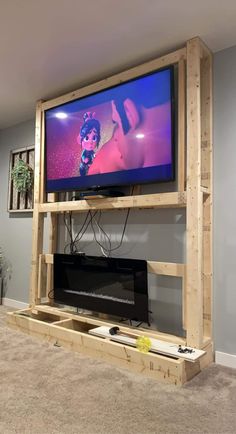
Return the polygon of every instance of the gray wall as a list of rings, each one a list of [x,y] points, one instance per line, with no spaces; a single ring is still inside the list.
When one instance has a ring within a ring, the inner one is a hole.
[[[215,101],[214,108],[214,216],[214,324],[215,348],[220,351],[232,354],[236,354],[236,218],[234,213],[236,210],[236,47],[228,49],[215,54],[214,69],[214,97]]]
[[[7,281],[7,285],[4,289],[5,297],[19,301],[28,302],[30,265],[31,261],[32,217],[32,213],[16,214],[8,214],[7,209],[8,181],[9,161],[10,151],[16,149],[34,144],[34,121],[29,121],[7,129],[0,131],[0,245],[4,250],[5,255],[10,265],[11,271],[11,278]]]

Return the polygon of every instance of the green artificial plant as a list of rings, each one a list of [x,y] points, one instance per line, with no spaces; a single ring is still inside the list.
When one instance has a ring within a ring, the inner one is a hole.
[[[26,193],[26,192],[31,190],[33,185],[33,169],[25,162],[21,159],[19,159],[12,170],[12,178],[14,186],[18,192],[22,193]]]

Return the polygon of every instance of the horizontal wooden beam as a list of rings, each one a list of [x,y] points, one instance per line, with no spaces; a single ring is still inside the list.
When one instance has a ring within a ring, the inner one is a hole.
[[[183,277],[185,274],[186,264],[176,263],[159,262],[153,261],[147,261],[148,267],[148,272],[154,274],[170,276],[177,277]],[[53,264],[53,254],[46,254],[44,255],[40,255],[40,257],[43,257],[40,262],[44,262],[47,264]]]
[[[39,212],[42,213],[53,212],[57,213],[73,211],[74,212],[86,212],[90,210],[106,210],[130,208],[182,208],[186,206],[186,192],[169,192],[171,193],[166,193],[142,195],[121,197],[84,200],[69,201],[63,202],[47,203],[39,204]]]
[[[87,324],[91,324],[97,326],[103,326],[101,325],[110,326],[117,325],[117,322],[112,321],[108,319],[106,320],[90,315],[75,314],[73,311],[69,312],[68,309],[66,311],[57,307],[53,307],[48,305],[36,305],[32,312],[38,313],[36,311],[52,314],[59,317],[63,319],[70,318],[68,319],[81,320]],[[122,331],[127,332],[131,332],[135,330],[136,333],[142,335],[145,333],[146,336],[151,337],[165,341],[172,342],[176,344],[186,345],[186,338],[170,334],[160,332],[156,330],[147,329],[142,327],[135,327],[122,325]]]
[[[28,151],[36,149],[35,148],[35,146],[34,145],[30,145],[28,146],[12,150],[11,153],[14,154],[15,154]]]
[[[42,104],[42,110],[46,110],[68,102],[105,89],[122,83],[123,82],[127,81],[169,65],[178,63],[180,59],[186,58],[186,49],[185,47],[171,53],[156,59],[150,61],[117,74],[77,90],[51,100],[47,101]]]
[[[176,277],[184,277],[185,273],[186,266],[185,264],[177,263],[170,263],[162,262],[148,261],[148,272],[151,273],[161,275],[171,276]]]

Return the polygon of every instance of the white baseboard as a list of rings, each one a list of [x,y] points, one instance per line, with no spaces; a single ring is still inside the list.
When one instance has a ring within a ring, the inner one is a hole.
[[[18,309],[23,309],[28,307],[29,305],[26,303],[22,302],[12,299],[6,298],[2,298],[2,304],[6,306],[11,307]]]
[[[236,355],[234,355],[217,351],[215,353],[215,363],[218,364],[226,366],[231,368],[235,368],[236,370]]]

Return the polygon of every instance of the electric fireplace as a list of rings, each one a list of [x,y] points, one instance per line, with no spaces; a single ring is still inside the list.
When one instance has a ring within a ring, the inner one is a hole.
[[[54,296],[55,302],[93,311],[145,322],[148,322],[148,296],[147,273],[147,262],[143,260],[103,257],[89,256],[84,255],[54,254]]]

